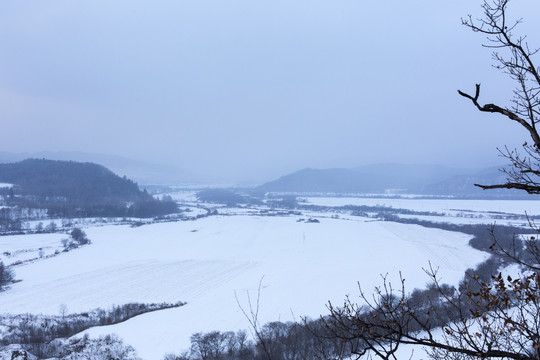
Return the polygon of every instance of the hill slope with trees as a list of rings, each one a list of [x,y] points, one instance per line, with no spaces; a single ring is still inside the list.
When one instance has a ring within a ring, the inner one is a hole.
[[[71,217],[76,216],[130,216],[141,217],[161,215],[177,211],[175,202],[169,201],[157,201],[145,191],[141,191],[136,183],[124,177],[120,177],[101,165],[90,163],[82,163],[70,161],[58,161],[42,159],[28,159],[16,163],[0,164],[0,182],[15,185],[10,189],[6,188],[2,189],[6,205],[30,208],[44,208],[48,210],[49,216]]]

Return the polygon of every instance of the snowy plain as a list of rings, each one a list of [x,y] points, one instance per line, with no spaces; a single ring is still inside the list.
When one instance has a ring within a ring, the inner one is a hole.
[[[330,214],[320,214],[320,223],[297,222],[301,216],[276,216],[218,215],[191,221],[150,224],[134,228],[124,225],[93,226],[84,228],[93,244],[58,256],[15,267],[16,278],[22,280],[0,295],[0,307],[4,312],[58,314],[61,303],[65,305],[70,313],[83,312],[99,307],[104,308],[129,302],[188,302],[183,307],[145,314],[113,326],[93,328],[86,331],[92,336],[115,333],[133,346],[144,359],[162,359],[164,354],[189,348],[189,336],[199,331],[248,329],[249,325],[240,308],[249,311],[249,298],[255,304],[260,290],[259,322],[299,320],[303,316],[315,317],[325,313],[328,301],[339,304],[347,294],[358,296],[358,281],[366,292],[382,283],[381,276],[385,274],[396,284],[401,270],[409,289],[424,287],[428,280],[422,268],[428,267],[430,262],[437,268],[444,282],[456,285],[466,269],[486,259],[488,255],[467,246],[470,235],[390,222],[374,221],[368,218],[332,219]],[[56,239],[50,233],[31,236],[9,236],[1,238],[0,253],[17,246],[22,240],[49,246]]]
[[[372,197],[302,197],[299,203],[306,205],[313,205],[336,209],[346,206],[355,206],[382,207],[392,209],[400,219],[415,219],[437,223],[450,223],[462,225],[473,224],[493,224],[529,228],[531,224],[535,225],[538,220],[531,218],[540,216],[540,202],[535,200],[474,200],[446,198],[394,197],[396,198],[382,197],[378,198]],[[412,211],[418,214],[400,213],[399,210]]]
[[[0,294],[0,307],[4,313],[59,314],[62,304],[72,314],[129,303],[188,302],[181,307],[144,314],[112,326],[91,328],[85,332],[93,337],[115,333],[135,348],[143,359],[162,359],[166,353],[178,353],[189,348],[191,334],[198,332],[249,329],[249,323],[242,311],[248,312],[259,303],[258,322],[300,320],[303,316],[314,317],[325,314],[328,301],[339,305],[347,294],[353,299],[359,295],[358,284],[368,293],[381,283],[384,275],[396,285],[402,273],[408,290],[425,287],[429,280],[423,269],[433,264],[443,282],[455,285],[461,280],[464,271],[486,259],[489,255],[467,246],[471,235],[353,215],[339,208],[345,205],[381,206],[436,214],[398,214],[403,218],[415,218],[438,222],[526,225],[525,212],[531,216],[540,215],[540,202],[512,200],[459,200],[453,199],[308,197],[299,202],[325,208],[291,212],[259,206],[229,207],[198,202],[194,191],[172,193],[191,220],[154,223],[145,220],[142,226],[132,227],[117,221],[95,219],[75,221],[85,230],[93,244],[68,252],[46,257],[61,249],[61,240],[68,235],[60,233],[0,236],[0,259],[7,264],[45,256],[13,267],[18,281],[7,291]],[[220,214],[196,219],[208,213],[209,209],[216,209]],[[308,218],[318,219],[321,223],[307,223]]]
[[[406,209],[416,211],[427,211],[444,213],[448,215],[453,215],[457,213],[470,212],[483,213],[487,214],[496,212],[503,213],[524,215],[526,213],[529,215],[540,215],[540,201],[536,200],[476,200],[445,198],[396,198],[352,197],[303,197],[304,203],[323,206],[335,207],[349,205],[383,206],[398,209]]]

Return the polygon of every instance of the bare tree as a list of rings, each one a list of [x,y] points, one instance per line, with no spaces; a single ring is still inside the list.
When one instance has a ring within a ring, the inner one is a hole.
[[[523,20],[509,21],[507,14],[508,0],[486,0],[483,4],[484,17],[475,21],[470,15],[467,19],[462,19],[462,23],[473,31],[486,35],[487,43],[483,46],[494,49],[492,56],[495,62],[495,67],[508,75],[516,84],[513,97],[510,102],[510,106],[502,106],[494,104],[481,105],[479,101],[480,93],[480,84],[476,84],[474,96],[459,90],[460,95],[471,100],[478,110],[483,112],[498,113],[518,123],[526,129],[532,140],[532,144],[524,143],[522,154],[516,149],[506,148],[500,151],[501,155],[509,160],[511,165],[510,169],[503,169],[507,176],[507,182],[503,184],[491,185],[474,184],[484,189],[504,188],[524,190],[532,194],[540,194],[540,136],[536,126],[540,120],[540,67],[534,64],[535,57],[540,49],[530,47],[525,36],[514,34],[516,29]]]
[[[335,338],[350,342],[353,355],[360,357],[373,355],[384,359],[397,359],[397,350],[404,345],[425,346],[433,359],[453,359],[494,358],[523,360],[540,359],[539,347],[540,343],[540,277],[538,272],[530,272],[521,278],[504,277],[500,273],[487,282],[482,282],[473,274],[470,280],[476,287],[463,286],[459,289],[445,289],[439,283],[435,272],[429,271],[434,284],[438,288],[440,296],[429,298],[422,306],[405,293],[404,281],[397,290],[386,282],[377,291],[373,299],[362,293],[360,301],[353,301],[348,298],[342,307],[329,306],[330,315],[322,319]]]

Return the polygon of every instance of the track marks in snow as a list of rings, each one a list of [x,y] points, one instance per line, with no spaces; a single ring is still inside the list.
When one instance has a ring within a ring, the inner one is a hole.
[[[436,267],[441,267],[458,271],[470,264],[467,253],[472,251],[462,245],[473,237],[467,234],[462,233],[462,240],[455,244],[448,241],[449,235],[455,237],[459,237],[459,233],[436,229],[430,229],[417,225],[406,225],[389,222],[380,223],[390,232],[394,234],[402,241],[410,244],[417,248],[417,250],[423,254],[425,259]]]
[[[396,277],[402,270],[409,288],[423,287],[428,279],[421,268],[427,266],[429,261],[440,268],[445,282],[456,285],[466,269],[485,259],[485,254],[468,247],[468,235],[388,222],[369,222],[324,218],[317,224],[298,223],[298,217],[215,216],[192,222],[154,224],[136,228],[121,226],[106,226],[86,229],[93,245],[48,259],[17,268],[17,275],[22,281],[0,295],[0,309],[7,312],[58,313],[59,305],[66,304],[70,313],[130,302],[166,302],[187,301],[189,305],[176,309],[148,314],[99,330],[118,334],[139,351],[140,355],[149,360],[160,360],[166,352],[177,351],[189,345],[189,336],[196,331],[227,330],[248,326],[236,302],[235,291],[245,307],[247,291],[255,300],[259,283],[264,275],[259,321],[292,320],[293,316],[317,316],[324,312],[326,302],[340,303],[346,294],[358,295],[357,281],[368,291],[381,283],[381,273]]]
[[[113,304],[122,304],[130,302],[144,302],[148,303],[161,302],[193,301],[219,286],[223,285],[257,264],[248,262],[216,261],[201,261],[187,260],[169,262],[149,261],[124,263],[84,273],[61,277],[51,281],[25,286],[24,282],[14,286],[0,298],[0,305],[3,311],[12,313],[35,312],[54,314],[58,313],[59,304],[66,304],[70,312],[82,312],[98,307],[108,308]]]

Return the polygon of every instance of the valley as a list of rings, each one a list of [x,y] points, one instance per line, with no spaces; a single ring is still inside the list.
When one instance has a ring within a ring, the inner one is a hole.
[[[201,202],[192,190],[177,190],[166,193],[178,203],[183,217],[138,219],[72,219],[71,224],[75,224],[86,232],[92,244],[44,258],[36,255],[40,248],[48,254],[61,249],[61,239],[67,237],[60,221],[57,233],[0,236],[0,258],[6,265],[15,264],[16,282],[0,295],[2,313],[58,315],[62,307],[70,313],[84,313],[98,308],[105,309],[128,303],[169,303],[186,302],[184,306],[143,314],[114,325],[90,328],[83,333],[93,338],[108,334],[115,334],[132,346],[143,359],[158,360],[168,353],[178,353],[189,348],[191,335],[198,332],[250,329],[244,312],[256,311],[259,322],[300,320],[304,316],[314,318],[327,313],[327,303],[340,304],[346,295],[358,297],[358,284],[368,293],[381,283],[382,276],[397,284],[401,272],[409,289],[423,288],[429,280],[423,269],[433,265],[444,283],[457,286],[466,269],[474,267],[488,258],[490,254],[470,247],[469,242],[473,236],[464,233],[384,220],[381,210],[399,217],[455,224],[481,224],[487,228],[494,222],[527,230],[528,222],[524,209],[531,218],[540,215],[540,203],[526,200],[477,200],[352,197],[298,197],[295,207],[278,207],[268,203],[231,205]],[[357,212],[359,206],[371,211]],[[15,263],[33,257],[37,259]]]

